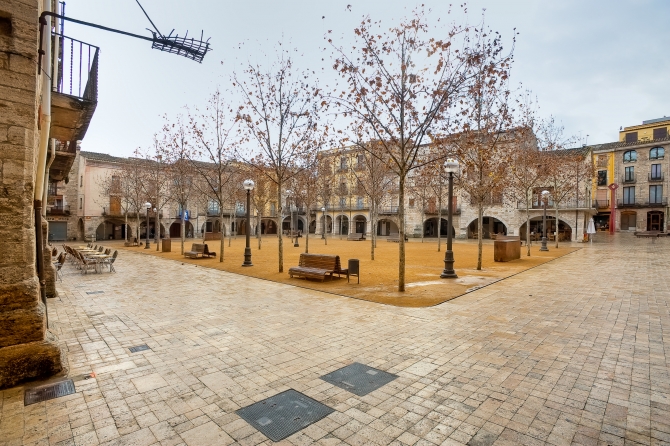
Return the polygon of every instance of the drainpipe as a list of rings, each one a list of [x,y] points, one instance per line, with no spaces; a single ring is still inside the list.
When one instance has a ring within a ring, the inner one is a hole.
[[[55,158],[55,145],[56,141],[53,137],[51,140],[51,152],[45,168],[45,173],[43,191],[42,200],[43,204],[42,215],[46,220],[47,197],[48,193],[48,189],[49,171],[52,164]]]
[[[46,16],[39,19],[45,21],[40,25],[46,25],[48,32],[42,34],[42,43],[44,50],[45,68],[38,73],[42,78],[40,129],[34,196],[34,211],[36,238],[36,249],[37,271],[40,284],[41,300],[45,307],[46,323],[48,329],[48,321],[46,291],[44,273],[42,223],[42,198],[44,190],[47,152],[51,119],[51,79],[48,73],[51,69],[51,17]],[[51,0],[43,0],[43,11],[51,11]]]

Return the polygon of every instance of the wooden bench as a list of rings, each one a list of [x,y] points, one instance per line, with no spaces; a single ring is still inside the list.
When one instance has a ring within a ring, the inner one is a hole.
[[[399,243],[400,239],[399,233],[391,233],[388,238],[387,241],[390,242],[394,242]],[[408,241],[408,238],[405,234],[405,241]]]
[[[207,244],[197,244],[193,243],[191,249],[191,250],[184,253],[185,257],[193,258],[204,257],[206,256],[211,257],[216,257],[216,253],[209,251]]]
[[[349,277],[348,269],[341,269],[340,256],[334,255],[312,254],[301,253],[299,261],[299,266],[290,268],[289,273],[290,277],[299,277],[318,279],[324,281],[327,275],[332,279],[334,274],[337,274],[338,276],[345,275]]]
[[[360,241],[365,240],[364,234],[362,233],[349,233],[347,239],[349,241]]]
[[[668,234],[660,231],[637,231],[633,234],[638,238],[651,238],[652,243],[656,243],[655,242],[658,237],[662,237],[667,235]]]

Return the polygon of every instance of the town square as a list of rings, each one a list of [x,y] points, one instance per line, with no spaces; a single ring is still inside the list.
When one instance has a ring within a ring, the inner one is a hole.
[[[226,5],[214,1],[139,0],[109,3],[77,0],[6,0],[0,4],[0,445],[670,445],[670,290],[665,272],[670,253],[667,159],[670,144],[664,50],[651,31],[670,11],[665,2],[476,2],[469,4],[378,2],[252,2]],[[620,63],[620,54],[635,51],[647,64]],[[601,38],[620,28],[617,38]]]

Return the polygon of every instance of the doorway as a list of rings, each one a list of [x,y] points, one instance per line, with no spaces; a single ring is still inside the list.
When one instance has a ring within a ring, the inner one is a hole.
[[[664,213],[659,211],[651,211],[647,213],[647,231],[662,231],[664,226]]]

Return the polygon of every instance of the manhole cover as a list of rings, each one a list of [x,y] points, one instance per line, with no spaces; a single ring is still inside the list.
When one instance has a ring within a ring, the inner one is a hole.
[[[379,388],[396,379],[398,376],[390,373],[375,369],[360,363],[355,363],[320,377],[325,381],[351,392],[359,396],[363,396]]]
[[[103,291],[92,291],[88,292],[85,292],[90,295],[93,294],[102,294],[105,292]]]
[[[290,389],[271,397],[236,411],[239,416],[274,442],[280,441],[312,424],[333,412],[333,409],[312,399],[305,395],[292,389]]]
[[[61,397],[75,393],[75,387],[72,379],[66,380],[46,385],[36,387],[25,390],[24,397],[24,406],[25,406]]]
[[[142,351],[150,349],[148,345],[144,344],[143,345],[133,346],[134,347],[129,347],[130,352],[133,353]]]

